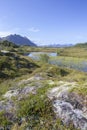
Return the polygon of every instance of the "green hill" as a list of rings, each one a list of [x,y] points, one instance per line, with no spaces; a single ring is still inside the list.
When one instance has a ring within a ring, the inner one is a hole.
[[[0,78],[2,79],[6,78],[5,79],[11,78],[15,78],[14,77],[22,75],[28,73],[32,73],[32,72],[36,67],[37,69],[37,66],[32,60],[28,58],[27,60],[27,58],[15,53],[9,52],[4,53],[6,52],[0,52]]]

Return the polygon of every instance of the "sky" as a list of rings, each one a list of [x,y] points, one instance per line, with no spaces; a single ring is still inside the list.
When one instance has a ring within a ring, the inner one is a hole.
[[[17,34],[28,37],[29,39],[33,41],[39,45],[56,44],[73,44],[83,42],[87,42],[87,0],[0,0],[0,37],[6,36],[12,34]]]

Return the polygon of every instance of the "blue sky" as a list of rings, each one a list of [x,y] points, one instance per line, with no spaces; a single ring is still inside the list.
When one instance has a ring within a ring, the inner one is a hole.
[[[33,41],[39,44],[59,44],[85,42],[87,42],[87,0],[0,0],[0,36],[5,36],[11,34],[19,34],[25,36],[29,38]]]

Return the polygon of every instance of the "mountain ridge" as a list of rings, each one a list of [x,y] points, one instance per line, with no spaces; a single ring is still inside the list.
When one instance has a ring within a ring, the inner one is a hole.
[[[15,43],[17,45],[23,45],[34,46],[38,46],[36,44],[26,37],[21,36],[21,35],[16,34],[13,34],[9,35],[5,37],[0,37],[0,41],[4,41],[7,40],[7,41]]]

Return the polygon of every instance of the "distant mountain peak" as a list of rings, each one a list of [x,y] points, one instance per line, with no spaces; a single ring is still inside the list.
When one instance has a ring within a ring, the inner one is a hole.
[[[26,37],[24,37],[18,34],[12,34],[5,37],[2,37],[0,40],[4,41],[5,40],[15,43],[17,45],[25,45],[32,46],[36,46],[36,44],[34,43]]]

